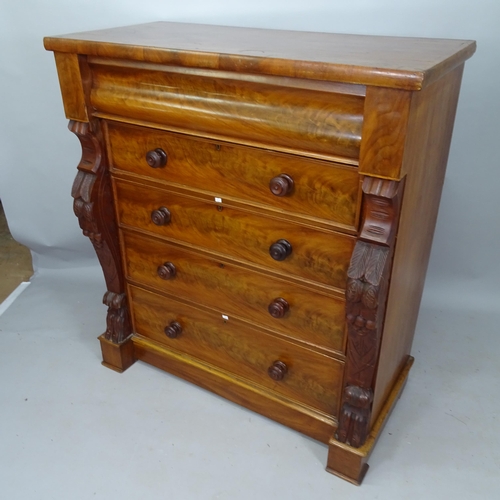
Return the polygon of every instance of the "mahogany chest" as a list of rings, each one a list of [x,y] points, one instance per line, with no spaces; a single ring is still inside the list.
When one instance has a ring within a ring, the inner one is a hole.
[[[103,269],[107,287],[103,301],[108,307],[106,331],[99,337],[105,366],[122,372],[138,359],[164,369],[329,445],[327,470],[359,485],[366,471],[368,456],[406,380],[413,359],[410,352],[443,182],[464,63],[476,49],[472,41],[395,38],[262,30],[170,23],[151,24],[46,38],[45,48],[54,51],[68,125],[81,141],[83,153],[72,192],[74,209],[84,234],[90,238]]]

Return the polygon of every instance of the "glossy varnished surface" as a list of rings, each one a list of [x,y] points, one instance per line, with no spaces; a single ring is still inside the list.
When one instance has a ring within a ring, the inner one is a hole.
[[[419,89],[470,57],[475,49],[475,41],[381,37],[242,28],[163,22],[45,38],[45,46],[48,50],[77,53],[194,67],[327,80],[412,89]]]
[[[375,444],[381,435],[382,430],[402,393],[407,381],[410,369],[415,359],[409,355],[404,361],[402,368],[398,374],[394,384],[377,417],[374,421],[369,435],[364,445],[356,449],[332,438],[329,443],[330,444],[326,470],[356,485],[360,485],[369,467],[367,463]]]
[[[121,371],[139,358],[329,444],[328,470],[358,484],[367,470],[367,459],[408,374],[410,350],[440,196],[464,61],[475,52],[474,41],[353,36],[163,23],[151,24],[45,39],[46,48],[54,50],[67,117],[82,143],[83,155],[74,189],[75,213],[100,258],[108,287],[103,300],[108,307],[107,328],[101,343],[105,365]],[[129,337],[128,303],[137,333]],[[120,224],[121,259],[118,250],[115,222]],[[346,297],[346,264],[350,260]]]
[[[82,73],[82,69],[78,55],[65,53],[55,53],[55,58],[58,69],[58,74],[61,91],[63,95],[63,103],[66,115],[68,119],[79,120],[87,122],[89,119],[89,113],[87,112],[84,86],[88,83],[86,76]]]
[[[198,304],[207,306],[229,316],[235,316],[252,324],[258,325],[310,344],[343,352],[344,344],[344,300],[342,295],[324,294],[305,288],[275,277],[255,272],[239,265],[165,242],[127,231],[122,231],[125,250],[127,276],[134,282],[147,285]],[[273,318],[268,311],[268,306],[278,297],[286,299],[290,306],[290,311],[282,318]],[[157,268],[165,262],[173,262],[177,271],[174,278],[166,280],[157,276]]]
[[[255,148],[250,148],[206,140],[144,128],[122,126],[108,122],[108,132],[111,154],[111,163],[114,168],[149,177],[167,184],[184,186],[213,193],[214,197],[228,197],[245,201],[250,204],[262,206],[284,213],[294,212],[305,217],[310,216],[352,227],[356,224],[360,186],[357,169],[341,166],[332,162],[316,161],[292,155],[278,154]],[[294,179],[294,189],[290,195],[280,197],[272,194],[269,187],[270,180],[284,172]],[[146,152],[160,147],[168,154],[166,167],[153,169],[146,162]]]
[[[342,289],[345,287],[347,269],[355,241],[354,237],[331,231],[324,231],[257,214],[223,206],[196,198],[177,194],[172,192],[117,179],[114,181],[119,222],[123,225],[144,230],[172,239],[224,254],[229,257],[253,263],[273,270],[285,276],[292,275]],[[270,247],[281,239],[286,239],[292,245],[292,251],[283,261],[277,261],[272,258],[269,251]],[[160,207],[167,207],[171,215],[170,222],[162,225],[154,224],[150,215]]]
[[[375,391],[373,418],[377,416],[411,350],[431,247],[445,173],[463,70],[462,66],[447,74],[440,82],[413,96],[403,168],[412,173],[407,180],[389,293],[387,310]]]
[[[179,351],[183,352],[244,378],[285,396],[313,407],[330,415],[336,415],[343,368],[343,363],[327,356],[316,353],[306,348],[298,346],[272,335],[251,328],[235,319],[225,320],[218,314],[201,311],[196,308],[135,287],[129,287],[134,313],[134,323],[136,332]],[[279,381],[273,380],[268,374],[268,368],[277,360],[285,363],[288,369],[283,379]],[[175,339],[167,338],[163,329],[172,321],[178,322],[182,327],[182,333]]]
[[[89,64],[92,77],[91,104],[100,115],[139,120],[203,134],[218,134],[233,140],[255,141],[273,147],[289,147],[291,143],[299,151],[351,158],[357,158],[359,154],[364,100],[362,96],[319,91],[241,80],[236,77],[228,79],[169,70],[159,65],[147,68],[122,66],[103,60]]]
[[[363,141],[360,158],[360,173],[375,176],[400,180],[406,173],[403,168],[403,159],[410,105],[413,93],[394,89],[370,87],[368,91],[368,97],[366,101],[363,134]]]
[[[257,384],[212,366],[182,352],[170,349],[166,346],[139,335],[131,337],[134,347],[134,354],[138,359],[157,367],[222,396],[236,403],[292,428],[324,443],[328,442],[336,427],[336,419],[305,405],[281,396],[277,393]]]

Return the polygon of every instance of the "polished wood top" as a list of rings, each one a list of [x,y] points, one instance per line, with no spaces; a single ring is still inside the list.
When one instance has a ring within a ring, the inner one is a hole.
[[[44,46],[48,50],[166,64],[188,67],[292,77],[419,90],[468,59],[475,51],[475,41],[352,35],[277,30],[163,22],[146,24],[45,38]]]

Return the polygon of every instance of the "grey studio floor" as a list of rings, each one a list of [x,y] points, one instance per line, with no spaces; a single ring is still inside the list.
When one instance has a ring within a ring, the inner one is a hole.
[[[98,336],[104,329],[106,309],[101,303],[104,287],[99,268],[83,268],[39,272],[33,282],[0,318],[0,379],[0,482],[2,499],[185,499],[314,499],[318,498],[379,499],[500,499],[499,363],[496,348],[500,315],[479,311],[473,314],[460,307],[447,306],[425,292],[412,353],[417,359],[404,392],[371,457],[370,468],[360,488],[324,472],[328,447],[139,361],[121,375],[101,366]]]

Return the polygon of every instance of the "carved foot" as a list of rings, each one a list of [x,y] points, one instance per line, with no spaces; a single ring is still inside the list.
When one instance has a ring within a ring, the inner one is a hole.
[[[356,448],[361,446],[365,442],[367,437],[370,417],[370,409],[373,398],[372,391],[355,386],[348,386],[344,391],[344,403],[342,407],[338,430],[336,436],[337,440],[343,443],[346,443]]]
[[[407,361],[398,377],[380,413],[365,439],[365,443],[358,447],[350,446],[339,439],[339,434],[344,433],[348,421],[354,423],[349,429],[354,429],[356,421],[363,412],[358,405],[353,408],[347,408],[343,405],[336,435],[330,439],[326,470],[354,484],[360,485],[368,469],[367,462],[378,438],[381,436],[382,430],[404,387],[408,377],[409,372],[414,360],[411,356]],[[366,410],[371,404],[372,392],[358,387],[348,386],[345,391],[349,390],[349,395],[344,394],[346,405],[352,405],[352,397],[361,402],[361,406]],[[344,408],[346,412],[344,417]]]
[[[122,343],[131,334],[131,330],[127,305],[126,294],[118,294],[108,291],[104,294],[103,303],[108,306],[107,319],[107,325],[106,332],[103,334],[106,339],[115,343]]]

